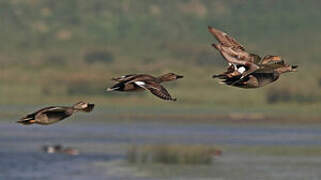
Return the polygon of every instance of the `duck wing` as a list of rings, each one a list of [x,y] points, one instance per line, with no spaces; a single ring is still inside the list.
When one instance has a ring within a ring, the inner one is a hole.
[[[57,119],[63,119],[70,116],[73,113],[68,113],[67,109],[65,109],[69,107],[52,106],[54,107],[49,107],[39,111],[36,115],[35,118],[40,118]]]
[[[46,107],[39,110],[35,112],[28,114],[25,116],[24,116],[17,121],[19,123],[25,124],[26,125],[34,123],[30,121],[34,121],[37,119],[45,119],[46,121],[49,119],[62,119],[71,115],[72,114],[68,114],[65,108],[67,107],[63,107],[51,106],[50,107]]]
[[[208,28],[210,33],[218,40],[220,44],[229,47],[231,47],[236,50],[240,50],[244,51],[245,49],[243,45],[242,45],[238,42],[232,37],[230,36],[226,33],[214,28],[209,26]]]
[[[119,82],[130,81],[131,80],[137,76],[137,74],[127,74],[129,75],[125,75],[118,77],[113,77],[112,80],[115,81]]]
[[[111,80],[118,81],[118,83],[117,83],[110,88],[107,88],[107,91],[120,90],[120,88],[123,92],[123,90],[127,91],[131,90],[135,90],[137,89],[137,85],[133,82],[140,81],[155,81],[156,79],[156,78],[150,75],[146,74],[136,74],[132,75],[128,75],[122,76],[118,78],[114,78]]]
[[[176,98],[172,98],[171,96],[165,88],[161,85],[160,84],[153,81],[135,81],[134,83],[140,87],[151,92],[151,93],[160,98],[165,100],[176,101]]]
[[[131,74],[129,75],[125,75],[120,77],[114,78],[112,78],[112,80],[124,83],[131,83],[135,81],[138,81],[143,80],[141,81],[148,80],[155,80],[155,77],[152,76],[147,74]]]
[[[235,40],[235,39],[224,32],[209,26],[209,32],[217,39],[219,43],[217,44],[213,43],[212,46],[215,47],[228,62],[234,64],[245,65],[250,63],[254,63],[255,64],[259,63],[261,59],[260,56],[256,55],[257,54],[250,53],[245,50],[245,47]]]
[[[28,120],[35,119],[35,117],[36,115],[46,111],[50,109],[55,108],[54,106],[49,106],[51,107],[46,107],[36,111],[28,114],[20,119],[23,120]]]

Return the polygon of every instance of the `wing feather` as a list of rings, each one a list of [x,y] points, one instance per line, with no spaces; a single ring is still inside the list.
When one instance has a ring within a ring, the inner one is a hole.
[[[115,77],[111,79],[114,81],[121,82],[129,81],[136,77],[138,75],[134,74],[127,74],[129,75],[124,75],[119,77]]]
[[[221,44],[225,46],[232,47],[234,48],[232,49],[239,49],[243,51],[245,50],[244,46],[242,45],[238,42],[232,37],[230,36],[226,33],[214,28],[209,26],[208,29],[209,27],[209,31],[220,43]]]
[[[137,81],[139,82],[135,82],[135,84],[143,88],[144,89],[149,91],[156,96],[160,98],[165,100],[176,101],[176,98],[172,98],[170,94],[168,92],[163,86],[158,83],[151,81],[146,81],[142,83],[142,81]]]
[[[70,115],[66,113],[66,111],[65,107],[56,106],[52,107],[45,108],[42,110],[38,111],[37,115],[36,113],[36,118],[41,116],[47,116],[47,118],[62,118],[60,117],[64,118],[70,116]]]

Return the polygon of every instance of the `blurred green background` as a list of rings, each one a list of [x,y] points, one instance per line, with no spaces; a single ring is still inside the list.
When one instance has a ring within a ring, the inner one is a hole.
[[[121,0],[108,1],[96,0],[73,0],[63,1],[41,0],[1,0],[0,5],[0,72],[0,106],[72,104],[79,100],[91,101],[99,107],[111,109],[111,115],[124,117],[128,113],[141,119],[156,117],[182,119],[189,117],[200,119],[214,120],[218,117],[227,117],[239,119],[264,119],[268,117],[278,117],[276,121],[303,122],[321,122],[321,75],[320,70],[321,42],[321,2],[317,0],[304,1],[294,0],[275,1],[267,0],[258,1],[190,0],[143,0],[139,1]],[[207,25],[226,31],[244,45],[248,51],[262,55],[281,55],[289,64],[299,64],[299,71],[295,73],[287,73],[274,83],[260,89],[241,89],[220,85],[210,75],[225,71],[226,63],[217,51],[210,46],[214,39],[207,31]],[[111,77],[132,73],[146,73],[157,75],[172,72],[185,75],[184,79],[165,84],[171,94],[179,100],[175,102],[165,102],[146,92],[140,93],[104,93],[105,88],[112,85]],[[16,117],[16,115],[3,111],[2,116]]]

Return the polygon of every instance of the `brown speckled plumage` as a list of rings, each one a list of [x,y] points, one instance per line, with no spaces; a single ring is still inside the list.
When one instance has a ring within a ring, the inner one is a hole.
[[[147,90],[149,91],[156,96],[160,98],[165,100],[176,101],[176,98],[172,98],[170,94],[168,92],[160,83],[168,81],[172,81],[181,78],[183,78],[183,76],[174,74],[175,73],[170,73],[157,77],[156,77],[146,74],[132,74],[114,78],[111,79],[118,82],[110,88],[107,89],[107,91],[130,91]]]
[[[213,78],[223,79],[222,83],[233,86],[244,88],[255,88],[262,87],[275,81],[279,78],[280,74],[287,72],[292,72],[296,71],[297,66],[285,64],[284,60],[279,56],[274,56],[268,55],[262,58],[257,55],[252,53],[246,52],[244,46],[237,42],[234,38],[230,36],[226,33],[214,28],[209,27],[209,32],[217,39],[219,43],[213,45],[220,53],[223,57],[229,64],[227,71],[220,74],[213,75]],[[244,66],[244,72],[238,71],[238,68]]]
[[[22,124],[25,125],[36,124],[47,125],[55,123],[60,121],[70,116],[75,112],[77,111],[90,112],[94,109],[94,104],[92,104],[86,103],[81,101],[72,106],[52,106],[43,108],[37,111],[27,115],[23,117],[18,121],[17,122]]]

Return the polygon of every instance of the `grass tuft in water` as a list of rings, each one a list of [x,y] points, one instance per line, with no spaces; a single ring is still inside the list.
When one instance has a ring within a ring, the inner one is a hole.
[[[127,159],[129,163],[133,163],[142,164],[151,163],[174,164],[187,164],[191,165],[202,164],[211,164],[214,157],[222,154],[222,152],[219,148],[211,146],[201,145],[146,145],[138,147],[134,145],[134,146],[130,147],[127,153]]]

